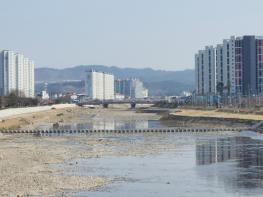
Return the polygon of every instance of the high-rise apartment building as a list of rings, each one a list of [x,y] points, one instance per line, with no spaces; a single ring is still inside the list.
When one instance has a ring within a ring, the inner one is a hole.
[[[213,46],[206,46],[204,50],[199,50],[199,51],[195,56],[195,66],[196,74],[195,72],[196,78],[196,87],[198,94],[204,95],[205,94],[215,94],[216,92],[216,76],[215,57],[215,50]]]
[[[114,76],[111,74],[103,73],[103,86],[104,98],[102,98],[106,100],[108,99],[112,99],[116,98],[114,96]]]
[[[216,50],[216,88],[218,91],[219,87],[217,86],[221,85],[225,92],[229,94],[234,94],[236,93],[235,72],[235,37],[232,36],[230,39],[224,39],[222,44],[217,45]]]
[[[126,79],[122,80],[118,79],[116,80],[115,81],[115,93],[120,94],[125,96],[125,98],[133,98],[131,99],[140,98],[144,98],[148,97],[148,89],[145,88],[143,82],[138,79]]]
[[[87,73],[86,84],[86,92],[87,94],[91,99],[106,100],[114,99],[114,76],[111,74],[101,72],[97,72],[93,70],[92,70]]]
[[[29,59],[28,75],[29,75],[27,79],[27,80],[29,83],[28,87],[29,89],[28,93],[29,97],[34,97],[35,91],[35,84],[34,86],[35,76],[34,70],[35,68],[34,61],[30,60]]]
[[[262,79],[263,77],[262,66],[263,61],[262,57],[263,53],[263,38],[254,36],[243,36],[236,39],[235,45],[236,49],[235,48],[236,70],[236,77],[237,75],[236,81],[237,85],[236,87],[238,92],[245,95],[254,94],[263,94],[262,89],[263,83]]]
[[[34,90],[35,92],[34,83],[34,62],[23,56],[22,54],[7,50],[2,50],[4,51],[0,51],[0,77],[1,75],[0,82],[0,95],[3,96],[7,95],[14,91],[18,93],[20,97],[21,96],[30,97],[34,97]]]
[[[263,94],[263,37],[258,37],[256,40],[256,60],[257,74],[256,79],[257,77],[257,90],[258,94]]]
[[[250,95],[263,94],[263,37],[249,36],[235,37],[233,36],[229,39],[224,39],[222,44],[218,44],[216,47],[215,53],[213,53],[213,47],[207,47],[203,50],[200,50],[195,56],[195,68],[196,90],[199,95],[205,95],[218,93],[223,93],[229,95]]]
[[[125,98],[131,98],[132,90],[132,80],[130,79],[116,79],[115,82],[115,94],[124,95]]]

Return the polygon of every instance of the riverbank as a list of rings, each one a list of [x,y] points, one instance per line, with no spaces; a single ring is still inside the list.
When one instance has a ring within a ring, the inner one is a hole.
[[[96,127],[99,128],[105,124],[101,121],[107,120],[109,124],[115,120],[134,120],[138,118],[141,120],[157,120],[161,119],[162,124],[171,127],[189,127],[212,128],[216,127],[219,128],[248,128],[258,123],[263,120],[263,115],[236,113],[224,112],[217,110],[183,109],[163,109],[159,110],[158,108],[142,108],[135,111],[130,109],[126,106],[112,106],[111,108],[107,109],[100,107],[93,109],[75,106],[76,105],[56,105],[54,106],[47,106],[34,108],[10,109],[8,111],[4,110],[0,111],[0,117],[2,117],[0,124],[0,129],[28,129],[26,130],[57,128],[62,125],[75,125],[76,129],[80,126],[90,125],[96,122]],[[11,116],[10,111],[16,112]]]
[[[179,125],[177,126],[194,127],[219,127],[223,128],[227,127],[234,128],[236,127],[245,128],[251,127],[256,124],[262,121],[263,121],[263,116],[261,115],[251,114],[247,114],[223,112],[216,110],[207,110],[187,109],[176,109],[178,110],[173,110],[167,115],[163,116],[161,120],[165,122],[170,126]]]
[[[221,111],[217,109],[211,110],[207,110],[189,109],[178,109],[180,110],[176,110],[171,114],[175,114],[181,116],[201,117],[205,117],[224,118],[229,118],[245,120],[252,120],[263,121],[263,115],[253,114],[237,113],[227,112]]]
[[[29,129],[34,129],[34,125],[39,123],[41,121],[50,121],[52,122],[57,120],[57,114],[62,113],[65,111],[70,111],[75,108],[78,107],[74,104],[57,104],[59,105],[43,106],[36,107],[16,108],[12,108],[8,109],[0,110],[0,129],[20,129],[26,127],[31,128]]]
[[[77,106],[74,104],[54,104],[56,105],[43,106],[31,107],[13,108],[4,109],[0,110],[0,118],[1,120],[10,118],[21,115],[30,113],[34,113],[51,110],[52,109],[58,109],[71,108]]]

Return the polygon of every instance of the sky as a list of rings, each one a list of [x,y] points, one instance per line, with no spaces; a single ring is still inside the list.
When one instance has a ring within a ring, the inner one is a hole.
[[[0,39],[0,49],[7,49],[22,53],[35,61],[36,67],[44,67],[63,68],[78,65],[101,65],[142,68],[149,67],[156,69],[171,70],[181,70],[194,68],[194,54],[206,45],[216,45],[232,35],[240,36],[247,34],[263,35],[263,0],[257,0],[0,0],[0,16],[1,20]]]

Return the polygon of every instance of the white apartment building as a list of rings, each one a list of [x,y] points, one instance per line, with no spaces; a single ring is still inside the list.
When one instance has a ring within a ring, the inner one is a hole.
[[[111,74],[103,73],[103,93],[104,91],[103,99],[105,100],[109,99],[113,99],[115,98],[114,93],[114,76]]]
[[[87,94],[91,99],[106,100],[114,99],[114,76],[111,74],[101,72],[97,72],[93,70],[87,73],[86,84],[86,92]]]
[[[29,89],[28,93],[29,97],[34,97],[35,93],[35,72],[34,74],[35,67],[34,62],[33,60],[29,60],[29,69],[28,73],[29,75],[27,79],[29,83],[28,87]]]
[[[195,69],[196,89],[198,94],[203,95],[215,94],[216,92],[216,75],[215,56],[215,50],[213,46],[206,46],[204,50],[199,50],[197,54],[195,56]]]
[[[0,82],[0,95],[3,96],[10,94],[13,91],[17,92],[20,96],[30,97],[34,97],[34,62],[23,56],[22,54],[7,50],[2,50],[4,51],[0,51],[0,77],[1,75]]]
[[[216,50],[216,60],[217,76],[217,80],[216,84],[222,83],[224,91],[225,92],[229,94],[234,94],[236,93],[235,72],[235,37],[233,36],[229,39],[224,39],[222,44],[217,45]]]
[[[24,92],[24,86],[25,88],[24,83],[24,56],[21,54],[16,54],[15,59],[16,57],[16,77],[17,75],[16,85],[17,89],[20,94]],[[20,96],[22,96],[21,94]]]

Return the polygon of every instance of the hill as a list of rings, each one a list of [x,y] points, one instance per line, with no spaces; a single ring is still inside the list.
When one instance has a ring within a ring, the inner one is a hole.
[[[146,87],[149,88],[150,95],[174,95],[179,93],[184,90],[192,90],[194,87],[194,70],[172,71],[156,70],[149,68],[140,69],[132,68],[120,68],[114,66],[110,67],[99,65],[94,65],[88,66],[82,65],[69,68],[62,69],[44,68],[36,68],[35,73],[35,79],[38,84],[41,84],[41,82],[50,82],[48,83],[55,82],[61,84],[62,81],[79,80],[85,80],[85,75],[86,71],[93,69],[99,71],[106,72],[114,74],[115,78],[125,79],[126,78],[138,78],[144,82]],[[41,85],[37,85],[37,91],[41,91]],[[63,92],[63,85],[59,85],[62,92]],[[56,92],[60,89],[56,88]],[[80,86],[78,89],[82,89]]]

